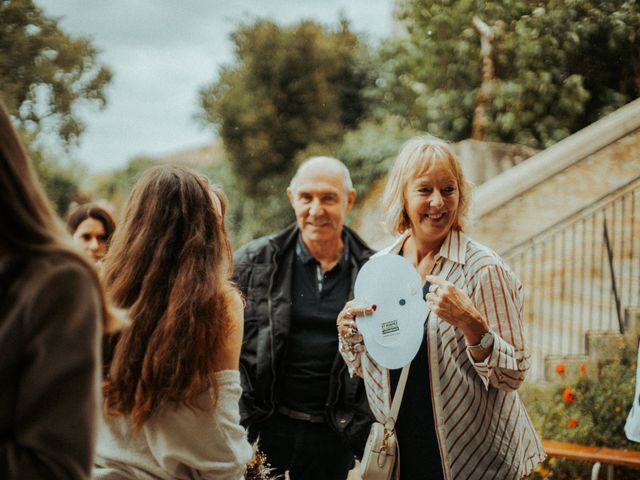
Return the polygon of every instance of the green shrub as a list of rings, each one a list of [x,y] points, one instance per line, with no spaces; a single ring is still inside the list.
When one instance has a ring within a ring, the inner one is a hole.
[[[336,151],[335,156],[344,162],[349,168],[354,186],[360,199],[364,198],[367,189],[377,180],[388,172],[402,145],[410,138],[420,133],[418,131],[402,126],[399,118],[389,116],[382,123],[364,122],[357,129],[347,133]]]
[[[614,346],[600,351],[599,360],[592,365],[583,364],[578,367],[570,367],[560,363],[555,366],[555,378],[549,383],[534,385],[525,385],[521,391],[521,395],[537,431],[542,438],[587,445],[602,446],[621,449],[640,450],[640,444],[627,440],[624,433],[624,425],[633,402],[636,371],[636,347],[627,344],[622,337]],[[535,479],[547,478],[560,479],[590,479],[592,464],[561,459],[549,459],[528,478]],[[638,470],[616,467],[616,479],[638,479]]]

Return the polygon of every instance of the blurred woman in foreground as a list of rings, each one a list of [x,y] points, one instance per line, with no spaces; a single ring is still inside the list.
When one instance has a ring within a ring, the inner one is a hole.
[[[243,303],[238,291],[230,281],[231,252],[223,221],[226,203],[222,192],[212,189],[205,178],[186,168],[160,165],[145,172],[134,187],[125,210],[124,220],[115,233],[104,264],[103,278],[108,298],[117,307],[129,310],[130,325],[121,332],[104,385],[104,418],[99,434],[94,478],[105,479],[151,477],[165,479],[239,479],[252,454],[244,429],[239,424],[238,402],[240,395],[239,356],[242,339]]]
[[[101,290],[94,270],[67,242],[62,223],[57,219],[36,179],[31,163],[4,107],[0,102],[0,241],[0,380],[0,479],[89,479],[92,464],[99,402],[100,354],[99,344],[105,312]]]
[[[74,242],[97,262],[101,261],[107,251],[110,239],[115,229],[115,223],[111,214],[104,208],[94,203],[87,203],[78,206],[71,211],[67,218],[66,224],[69,232],[72,236]]]

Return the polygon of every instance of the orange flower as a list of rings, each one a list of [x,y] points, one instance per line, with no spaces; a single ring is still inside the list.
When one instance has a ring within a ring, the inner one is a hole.
[[[568,422],[568,428],[576,428],[579,424],[578,420],[574,418],[570,418]]]
[[[579,371],[581,374],[585,374],[588,368],[588,367],[586,363],[584,363],[579,366]]]
[[[562,375],[565,373],[566,368],[564,363],[563,362],[559,362],[555,367],[555,370],[557,374]]]
[[[534,472],[536,472],[540,477],[541,478],[548,478],[550,471],[548,468],[546,468],[544,464],[539,464],[534,468]]]
[[[563,390],[562,397],[564,402],[567,403],[572,403],[575,399],[575,394],[572,388],[571,387],[567,387]]]

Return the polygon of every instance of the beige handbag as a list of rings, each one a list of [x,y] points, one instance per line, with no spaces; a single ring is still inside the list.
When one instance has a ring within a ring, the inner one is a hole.
[[[360,472],[363,480],[390,480],[392,476],[399,453],[398,445],[395,432],[395,424],[402,399],[410,365],[410,364],[403,368],[396,390],[389,415],[384,424],[379,422],[373,422],[371,428],[364,450],[363,457],[360,463]]]

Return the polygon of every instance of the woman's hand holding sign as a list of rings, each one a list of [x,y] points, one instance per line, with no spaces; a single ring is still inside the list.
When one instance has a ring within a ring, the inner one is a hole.
[[[478,345],[483,335],[489,331],[488,323],[476,308],[467,294],[450,282],[433,275],[428,275],[425,279],[431,283],[426,299],[431,310],[435,314],[441,319],[460,329],[464,334],[467,345]],[[476,361],[480,361],[491,352],[487,351],[479,355],[472,353]]]
[[[337,326],[341,350],[354,365],[354,374],[362,376],[359,358],[359,354],[366,350],[363,338],[357,327],[356,321],[356,317],[360,316],[371,315],[375,310],[375,306],[361,307],[356,305],[355,299],[345,303],[345,306],[339,314],[337,320]]]
[[[375,310],[375,306],[360,307],[356,305],[355,301],[351,300],[345,304],[345,306],[338,316],[337,325],[342,351],[346,353],[362,353],[365,349],[362,336],[358,330],[355,319],[359,316],[371,315]]]

